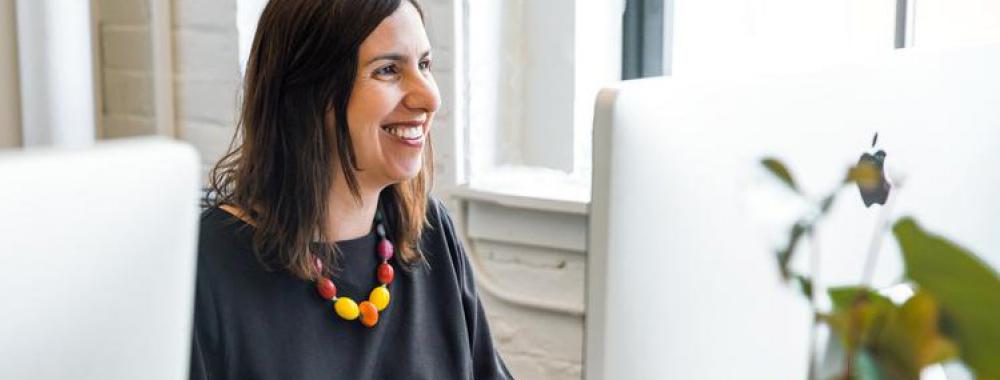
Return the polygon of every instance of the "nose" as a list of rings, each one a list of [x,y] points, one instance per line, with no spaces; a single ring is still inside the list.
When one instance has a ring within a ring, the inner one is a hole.
[[[403,103],[408,109],[430,113],[436,112],[440,105],[440,95],[435,81],[430,73],[426,75],[415,75],[411,77]]]

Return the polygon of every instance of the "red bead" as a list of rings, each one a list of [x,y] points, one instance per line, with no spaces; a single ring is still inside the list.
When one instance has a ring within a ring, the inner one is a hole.
[[[335,298],[337,293],[337,289],[332,280],[328,278],[321,278],[316,282],[316,286],[319,293],[322,298],[327,300],[331,300]]]
[[[386,239],[382,239],[378,245],[378,251],[379,255],[382,260],[386,260],[390,259],[393,255],[393,251],[394,251],[392,243]]]
[[[387,284],[391,283],[394,277],[394,269],[389,263],[383,263],[378,266],[377,273],[377,278],[379,282],[383,284]]]

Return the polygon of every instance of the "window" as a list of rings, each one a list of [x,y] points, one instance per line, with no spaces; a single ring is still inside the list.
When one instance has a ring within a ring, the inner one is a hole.
[[[534,195],[545,193],[552,197],[585,200],[589,198],[590,138],[594,101],[597,91],[620,78],[622,3],[613,1],[567,0],[528,1],[518,0],[467,0],[466,38],[468,94],[467,105],[469,180],[472,187]]]
[[[670,46],[671,38],[670,33],[672,10],[673,1],[655,0],[626,0],[623,22],[622,69],[622,79],[632,79],[670,74]]]
[[[974,44],[993,43],[1000,42],[1000,1],[990,0],[908,0],[913,15],[912,46],[920,48],[931,48]]]

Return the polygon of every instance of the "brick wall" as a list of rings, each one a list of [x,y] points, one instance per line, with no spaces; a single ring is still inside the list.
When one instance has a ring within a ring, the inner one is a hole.
[[[172,0],[173,84],[177,137],[191,142],[201,153],[206,170],[221,156],[233,134],[236,116],[240,74],[238,66],[237,35],[235,20],[236,5],[235,0],[198,1],[194,0]],[[101,136],[108,138],[149,135],[155,134],[150,22],[151,0],[100,0],[98,8],[100,39],[103,108],[104,124],[101,128]]]
[[[206,171],[225,152],[234,133],[241,77],[238,52],[238,34],[236,26],[236,0],[173,0],[174,75],[176,119],[180,136],[194,145],[201,152]]]
[[[98,7],[99,43],[101,67],[103,125],[99,135],[108,138],[148,135],[155,133],[153,106],[152,69],[150,43],[150,9],[148,0],[100,0]]]

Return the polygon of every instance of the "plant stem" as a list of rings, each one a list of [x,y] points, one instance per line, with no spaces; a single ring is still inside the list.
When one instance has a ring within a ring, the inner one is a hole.
[[[810,279],[811,283],[810,292],[810,305],[813,316],[810,325],[808,375],[808,380],[817,380],[817,360],[818,320],[818,309],[816,301],[818,290],[820,283],[820,247],[815,229],[811,226],[808,231],[808,236],[810,240]]]
[[[866,258],[861,284],[870,288],[872,284],[876,262],[883,238],[884,232],[888,226],[888,220],[897,197],[898,187],[897,191],[890,194],[889,199],[880,211],[876,224],[875,224]]]
[[[852,379],[855,365],[855,358],[857,350],[862,344],[862,332],[856,331],[859,323],[853,309],[867,297],[867,291],[872,288],[875,267],[886,227],[901,186],[897,186],[894,192],[890,193],[888,200],[879,213],[870,242],[863,271],[861,284],[864,289],[858,291],[852,303],[851,319],[848,327],[849,331],[849,336],[855,342],[848,342],[850,345],[846,351],[847,355],[845,366],[845,379]]]

